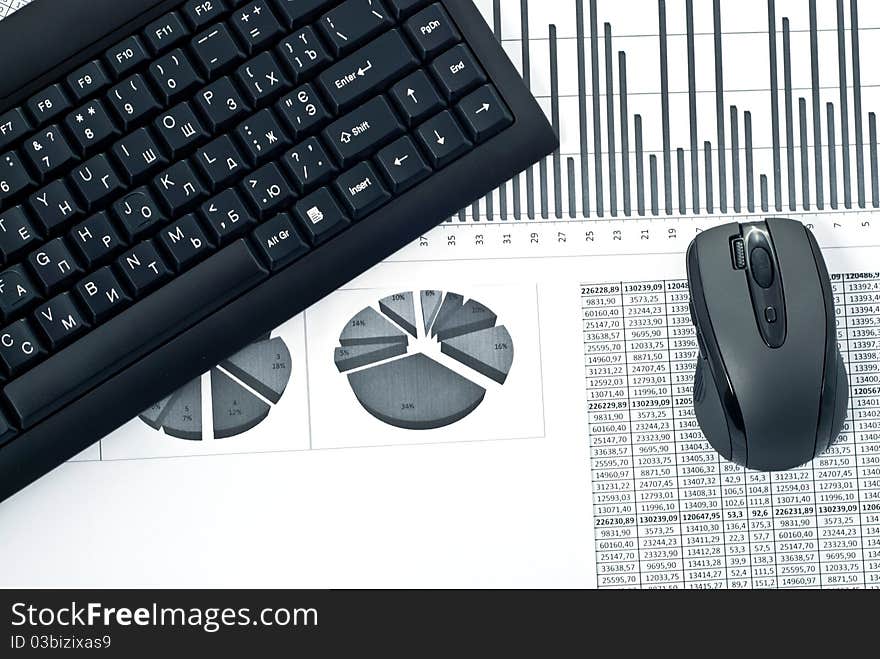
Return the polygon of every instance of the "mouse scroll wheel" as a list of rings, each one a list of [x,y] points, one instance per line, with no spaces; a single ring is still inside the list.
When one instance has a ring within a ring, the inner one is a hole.
[[[773,262],[770,253],[763,247],[760,246],[753,249],[750,254],[750,265],[752,277],[760,287],[766,289],[771,287],[775,279]]]

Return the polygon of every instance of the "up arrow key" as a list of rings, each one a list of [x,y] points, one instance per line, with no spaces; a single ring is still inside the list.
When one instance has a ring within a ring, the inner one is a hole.
[[[476,110],[475,114],[480,114],[488,111],[491,107],[489,103],[484,103],[480,108]]]

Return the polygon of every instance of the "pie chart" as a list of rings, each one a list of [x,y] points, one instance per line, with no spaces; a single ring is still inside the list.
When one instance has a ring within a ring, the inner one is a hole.
[[[333,358],[339,373],[346,373],[354,395],[367,412],[385,423],[402,429],[427,430],[448,426],[468,416],[483,402],[488,390],[475,380],[476,373],[503,386],[512,368],[514,352],[512,337],[505,327],[497,324],[497,316],[485,305],[456,293],[444,293],[438,289],[396,294],[379,300],[376,306],[367,307],[351,318],[342,330]],[[453,369],[430,355],[440,352],[460,367]]]
[[[252,429],[268,417],[273,404],[278,403],[288,384],[291,373],[291,358],[288,348],[282,339],[267,336],[226,360],[206,374],[192,381],[170,396],[152,406],[140,415],[140,419],[156,430],[164,430],[165,434],[179,439],[194,440],[211,439],[202,424],[206,416],[210,414],[213,422],[213,439],[233,437]],[[204,402],[203,391],[208,392],[208,404]]]

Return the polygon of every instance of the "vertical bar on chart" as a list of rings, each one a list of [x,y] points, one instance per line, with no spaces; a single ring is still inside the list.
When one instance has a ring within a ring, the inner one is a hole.
[[[658,199],[658,184],[657,159],[656,155],[652,154],[649,157],[650,183],[651,211],[654,216],[657,216],[659,212]]]
[[[672,203],[671,166],[671,153],[669,115],[668,61],[668,53],[666,15],[666,5],[665,0],[658,0],[659,29],[660,41],[660,73],[661,95],[663,156],[665,194],[665,209],[667,215],[671,215],[673,211]]]
[[[809,151],[807,127],[806,104],[806,100],[802,97],[798,98],[799,112],[800,134],[800,153],[802,184],[802,206],[804,210],[810,210],[809,158]]]
[[[706,209],[709,214],[714,214],[713,183],[713,158],[711,141],[704,141],[704,167],[705,171],[706,199]]]
[[[512,180],[513,210],[514,220],[521,220],[522,216],[521,207],[521,183],[520,176],[519,174]]]
[[[690,151],[692,202],[692,210],[696,215],[700,212],[699,160],[697,129],[697,108],[695,60],[694,25],[693,0],[686,0],[687,42],[688,68],[689,117],[690,121]]]
[[[872,203],[874,208],[880,207],[880,183],[878,183],[878,154],[876,113],[870,112],[868,116],[869,118],[870,159],[872,188]]]
[[[774,198],[775,207],[777,211],[782,211],[781,174],[781,161],[780,144],[779,107],[778,98],[779,94],[778,83],[777,43],[776,21],[775,0],[768,0],[768,28],[769,50],[770,81],[771,95],[771,119],[773,154]]]
[[[830,187],[830,204],[832,209],[836,210],[838,206],[837,165],[836,158],[836,140],[835,117],[834,106],[829,101],[826,105],[827,118],[828,150],[829,171],[828,172]]]
[[[467,218],[466,215],[466,211],[463,209],[459,211],[458,216],[458,220],[461,222],[466,222]]]
[[[480,222],[480,204],[478,199],[472,203],[471,210],[472,217],[475,222]]]
[[[741,190],[740,167],[740,150],[739,137],[738,114],[737,106],[730,106],[731,155],[731,169],[733,185],[733,206],[734,212],[741,213]]]
[[[494,221],[494,192],[488,192],[484,199],[485,205],[485,216],[488,221]]]
[[[569,157],[567,160],[568,184],[568,202],[569,216],[571,219],[575,219],[577,215],[577,196],[575,179],[576,175],[576,167],[574,158]]]
[[[753,213],[755,210],[754,168],[752,127],[751,114],[749,111],[744,111],[744,119],[746,174],[747,206],[749,212]]]
[[[584,25],[584,0],[576,0],[576,26],[578,69],[578,92],[580,148],[582,212],[585,218],[590,216],[590,205],[589,192],[590,188],[589,177],[588,134],[586,74],[585,34]]]
[[[635,143],[636,177],[637,212],[639,216],[645,216],[645,190],[644,167],[643,141],[642,126],[642,117],[638,114],[634,114]]]
[[[819,210],[824,209],[824,191],[821,119],[820,90],[820,82],[818,58],[818,36],[816,0],[809,0],[810,39],[811,47],[811,64],[812,98],[814,165],[816,181],[816,203]]]
[[[847,60],[845,30],[845,23],[844,0],[837,0],[837,30],[838,48],[841,133],[843,181],[844,189],[844,207],[849,210],[852,206],[852,193],[849,125]]]
[[[785,91],[784,95],[785,109],[786,143],[789,205],[789,209],[794,212],[797,208],[796,195],[796,183],[794,141],[794,129],[791,63],[790,32],[789,18],[783,18],[783,48],[784,70],[784,83]]]
[[[854,110],[854,123],[856,146],[857,192],[858,203],[860,208],[865,208],[865,177],[863,132],[861,73],[859,32],[858,0],[851,0],[851,45],[853,61],[853,88]]]
[[[760,179],[761,210],[765,213],[769,211],[768,186],[768,179],[766,175],[762,174],[760,177]]]
[[[529,2],[529,0],[521,0],[521,31],[522,35],[521,40],[523,76],[527,88],[531,89],[530,58]],[[531,167],[526,170],[526,189],[527,213],[529,219],[535,219],[535,202],[534,179],[534,169]]]
[[[621,127],[622,173],[624,215],[628,217],[631,213],[630,150],[628,108],[628,96],[626,62],[626,53],[621,50],[618,54],[619,64],[619,83]]]
[[[676,150],[678,186],[678,191],[679,213],[683,215],[687,213],[685,175],[685,156],[684,151],[681,147]]]
[[[720,0],[714,0],[713,5],[714,38],[715,54],[716,102],[716,114],[718,149],[718,170],[720,210],[723,214],[727,211],[726,150],[724,104],[723,71],[723,55],[721,27],[721,15]]]
[[[558,46],[556,25],[552,24],[549,27],[549,42],[550,54],[551,110],[552,124],[557,135],[561,135],[561,130],[559,100]],[[563,215],[561,148],[557,146],[553,154],[554,195],[555,215],[557,219],[561,219]]]
[[[598,34],[596,0],[590,0],[591,55],[592,93],[593,116],[595,185],[596,211],[599,218],[604,216],[604,187],[603,183],[602,154],[601,119],[600,106],[599,73],[598,50]]]
[[[544,158],[539,163],[540,206],[541,217],[544,219],[549,219],[549,200],[548,163],[548,159]]]
[[[493,21],[494,33],[498,43],[503,45],[501,0],[493,0]],[[505,182],[498,187],[500,220],[505,221],[508,219],[507,214],[507,183]],[[492,196],[492,192],[487,198],[487,205],[491,202]]]
[[[605,45],[606,111],[608,142],[610,209],[612,217],[617,215],[617,175],[615,121],[614,98],[613,57],[611,26],[608,22],[604,24]]]

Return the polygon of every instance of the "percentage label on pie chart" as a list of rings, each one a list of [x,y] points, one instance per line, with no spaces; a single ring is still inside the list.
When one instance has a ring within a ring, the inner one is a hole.
[[[267,336],[224,361],[205,375],[192,381],[170,396],[152,406],[140,415],[140,419],[156,430],[162,429],[169,436],[189,440],[210,439],[202,421],[210,413],[213,423],[213,439],[233,437],[252,429],[268,417],[273,405],[278,403],[288,384],[291,374],[291,355],[285,343],[280,337],[272,338]],[[211,392],[209,405],[203,405],[203,389]]]
[[[504,384],[513,366],[514,348],[510,334],[489,308],[474,299],[466,300],[462,295],[434,290],[397,293],[379,301],[377,307],[367,307],[350,319],[341,333],[334,357],[338,372],[348,374],[349,383],[357,400],[373,416],[390,425],[403,429],[426,430],[448,426],[466,417],[483,402],[488,390],[476,381],[478,374],[500,386]],[[465,368],[452,368],[429,356],[430,349],[418,349],[420,344],[427,348],[439,346],[439,352]]]

